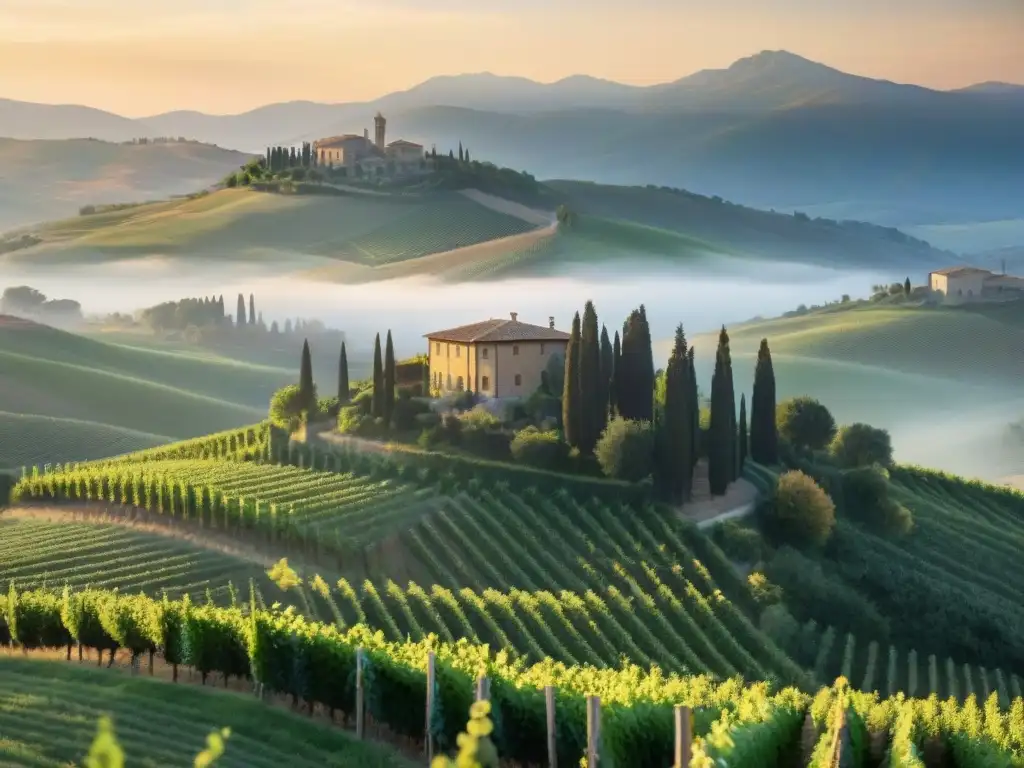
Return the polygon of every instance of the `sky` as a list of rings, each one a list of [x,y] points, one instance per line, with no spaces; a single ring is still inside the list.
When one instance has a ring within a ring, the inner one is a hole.
[[[228,115],[277,101],[302,100],[337,102],[367,100],[412,86],[434,75],[487,71],[549,82],[577,73],[641,85],[670,81],[704,68],[719,68],[762,50],[784,49],[851,73],[938,88],[954,88],[989,80],[1024,83],[1024,0],[537,0],[247,0],[0,0],[0,98],[42,102],[84,104],[135,117],[181,108]]]

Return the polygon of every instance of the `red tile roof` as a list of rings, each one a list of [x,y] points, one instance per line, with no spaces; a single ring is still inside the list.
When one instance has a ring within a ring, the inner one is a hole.
[[[509,319],[492,319],[489,320],[425,334],[425,338],[432,340],[466,343],[508,342],[519,341],[566,341],[570,338],[569,334],[550,327],[540,326]]]

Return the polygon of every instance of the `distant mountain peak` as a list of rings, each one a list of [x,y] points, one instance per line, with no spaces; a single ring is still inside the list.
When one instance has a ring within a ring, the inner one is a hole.
[[[832,69],[825,65],[785,50],[764,50],[758,53],[736,60],[728,69],[735,69],[766,66],[805,66],[817,68]]]

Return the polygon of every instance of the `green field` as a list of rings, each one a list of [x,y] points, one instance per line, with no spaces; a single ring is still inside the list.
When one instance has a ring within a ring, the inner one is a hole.
[[[110,343],[34,324],[11,324],[0,321],[0,467],[98,458],[143,448],[168,439],[179,439],[253,422],[264,415],[272,392],[295,379],[295,374],[287,368],[255,364],[183,348],[173,349],[143,346],[142,342]]]
[[[32,248],[15,251],[6,256],[14,263],[50,264],[91,263],[143,257],[233,260],[278,263],[286,257],[290,270],[337,261],[372,267],[415,258],[529,231],[534,226],[517,218],[491,210],[458,193],[439,193],[413,198],[360,195],[285,195],[229,188],[192,199],[168,201],[49,223],[31,231],[44,242]]]
[[[122,670],[104,670],[54,661],[33,660],[0,656],[0,762],[6,766],[54,768],[81,764],[95,735],[100,714],[111,716],[115,732],[129,766],[192,766],[194,756],[204,749],[209,732],[230,727],[225,753],[215,764],[240,768],[278,768],[283,765],[348,768],[380,768],[412,765],[385,747],[360,743],[338,729],[319,725],[305,717],[265,705],[243,694],[132,677]]]

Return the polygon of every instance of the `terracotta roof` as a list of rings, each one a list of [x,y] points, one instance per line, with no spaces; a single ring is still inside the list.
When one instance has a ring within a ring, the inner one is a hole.
[[[532,341],[566,341],[570,338],[569,334],[547,326],[540,326],[509,319],[492,319],[480,322],[425,334],[426,339],[465,343]]]
[[[391,142],[387,145],[390,147],[397,146],[404,146],[416,148],[423,148],[423,145],[412,142],[405,140],[400,139]]]
[[[957,266],[934,271],[931,274],[943,275],[948,276],[953,276],[984,273],[982,274],[992,274],[989,270],[967,266]]]
[[[338,136],[330,137],[319,140],[313,143],[315,148],[328,148],[340,146],[355,140],[366,141],[364,136],[353,134],[347,134]]]

